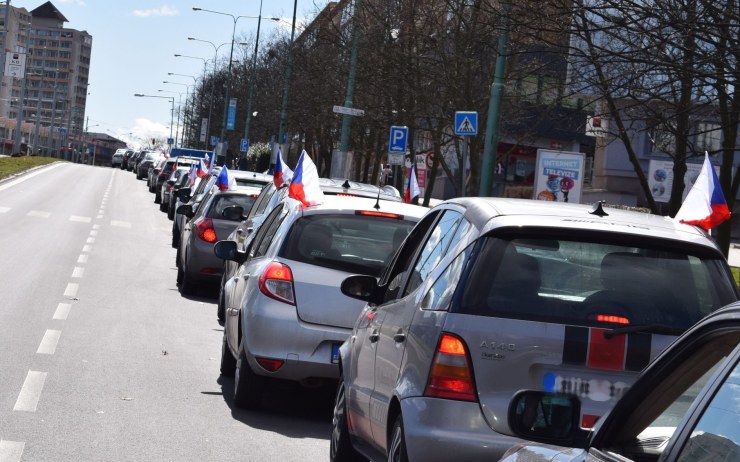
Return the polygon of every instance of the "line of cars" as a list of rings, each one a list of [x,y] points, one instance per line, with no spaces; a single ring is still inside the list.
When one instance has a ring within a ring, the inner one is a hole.
[[[330,449],[330,461],[377,460],[531,460],[593,460],[591,454],[611,454],[606,460],[657,460],[679,433],[682,413],[677,411],[652,426],[643,420],[618,437],[598,439],[606,431],[598,426],[628,412],[616,406],[624,395],[635,405],[643,379],[653,385],[671,375],[659,366],[649,366],[664,372],[640,378],[641,373],[655,357],[670,357],[697,327],[661,355],[676,338],[703,318],[735,334],[724,336],[723,353],[700,376],[708,378],[713,370],[731,387],[740,380],[721,360],[737,361],[737,308],[726,315],[711,314],[740,297],[724,257],[706,234],[666,218],[602,207],[495,198],[457,198],[428,209],[402,203],[396,190],[322,178],[325,203],[307,208],[287,197],[287,187],[276,188],[269,177],[251,178],[264,183],[261,190],[246,185],[230,193],[214,189],[215,173],[174,191],[173,246],[177,247],[178,283],[184,295],[207,282],[218,285],[217,318],[224,327],[220,373],[234,377],[234,403],[248,409],[264,408],[263,393],[275,384],[289,382],[312,387],[336,382]],[[692,451],[737,451],[739,400],[727,399],[730,424],[720,438],[702,438]],[[691,393],[666,394],[686,408],[701,396],[694,385]],[[225,199],[238,191],[244,199]]]

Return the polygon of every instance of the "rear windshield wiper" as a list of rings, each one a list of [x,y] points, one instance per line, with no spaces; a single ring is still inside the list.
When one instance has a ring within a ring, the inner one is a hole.
[[[651,325],[637,325],[613,328],[605,331],[603,335],[607,338],[610,338],[616,335],[640,332],[652,332],[666,334],[678,335],[682,333],[682,329],[671,326],[658,324]]]

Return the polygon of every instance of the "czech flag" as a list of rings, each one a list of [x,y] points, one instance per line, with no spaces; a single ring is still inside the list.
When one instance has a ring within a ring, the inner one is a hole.
[[[320,188],[319,183],[319,177],[317,169],[307,152],[303,150],[300,156],[289,186],[289,197],[299,201],[306,206],[315,205],[323,203],[323,193]]]
[[[691,225],[696,225],[706,230],[713,228],[730,218],[730,212],[715,171],[710,161],[707,153],[705,153],[705,160],[701,171],[696,181],[689,192],[675,217],[679,222]]]
[[[205,170],[213,174],[213,171],[216,166],[216,160],[215,162],[216,156],[216,152],[215,147],[214,149],[211,153],[207,163],[207,170]]]
[[[196,163],[192,163],[190,169],[189,168],[188,179],[188,185],[192,187],[194,185],[197,173],[198,164]]]
[[[278,147],[277,157],[275,166],[274,175],[274,183],[276,188],[280,188],[284,184],[286,184],[290,182],[294,174],[294,173],[284,162],[282,158],[281,149]]]
[[[219,188],[219,190],[223,191],[231,189],[236,189],[234,184],[232,184],[232,179],[228,173],[228,169],[224,166],[223,166],[216,180],[215,186]]]
[[[412,163],[406,188],[404,193],[403,200],[406,203],[410,203],[417,197],[421,194],[416,175],[415,163],[412,158]]]
[[[195,169],[195,173],[197,177],[202,178],[207,175],[208,169],[205,163],[204,159],[200,159],[200,160],[196,165]]]

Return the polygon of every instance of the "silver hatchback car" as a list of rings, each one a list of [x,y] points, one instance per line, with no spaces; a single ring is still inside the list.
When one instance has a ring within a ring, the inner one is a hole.
[[[223,289],[226,307],[221,367],[222,375],[235,375],[234,401],[238,407],[254,408],[260,406],[263,391],[272,379],[282,379],[313,386],[338,379],[338,349],[349,333],[364,303],[341,294],[339,285],[346,276],[355,273],[379,275],[388,259],[427,209],[399,202],[383,201],[376,207],[377,199],[326,195],[322,205],[305,207],[293,199],[287,199],[271,211],[257,230],[245,253],[239,252],[235,241],[220,241],[214,250],[221,258],[239,261],[241,265]]]
[[[495,198],[460,198],[447,201],[431,210],[415,227],[380,278],[358,275],[347,278],[342,285],[343,294],[370,302],[357,319],[351,336],[340,349],[341,378],[335,402],[331,448],[332,461],[355,460],[362,455],[371,459],[441,461],[492,461],[520,440],[513,439],[506,420],[509,404],[516,392],[524,388],[577,395],[582,403],[577,421],[584,427],[592,427],[637,379],[642,369],[681,333],[704,316],[739,298],[726,260],[710,238],[692,226],[675,223],[670,218],[597,206]]]

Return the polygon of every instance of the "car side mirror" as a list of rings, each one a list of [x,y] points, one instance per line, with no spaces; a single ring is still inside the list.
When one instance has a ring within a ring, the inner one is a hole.
[[[179,199],[183,202],[187,202],[190,196],[191,192],[192,191],[190,187],[183,187],[178,189],[176,194]]]
[[[243,213],[243,207],[236,205],[226,207],[222,212],[222,215],[225,219],[233,221],[240,221],[244,218]]]
[[[194,212],[192,206],[193,205],[185,204],[180,206],[179,206],[176,211],[179,214],[181,214],[188,218],[192,218],[194,216]]]
[[[367,275],[353,275],[344,279],[341,284],[340,289],[343,294],[349,297],[369,302],[375,302],[375,296],[378,292],[378,283],[375,277]]]
[[[246,254],[243,252],[239,252],[237,248],[236,242],[229,240],[224,240],[222,241],[218,241],[214,246],[214,252],[217,257],[226,260],[233,261],[238,263],[242,263]]]
[[[516,393],[509,405],[508,418],[508,425],[514,435],[533,442],[571,447],[584,447],[588,436],[590,432],[580,428],[580,413],[581,405],[579,399],[573,395],[529,390],[525,390]]]

